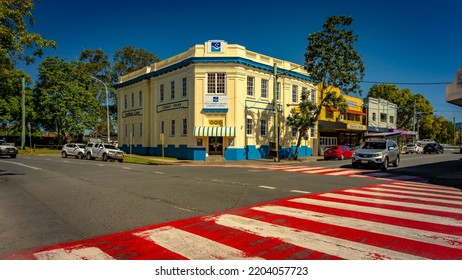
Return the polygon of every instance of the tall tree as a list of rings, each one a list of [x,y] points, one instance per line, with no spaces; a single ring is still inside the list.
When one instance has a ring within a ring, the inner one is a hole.
[[[144,49],[131,46],[127,46],[115,52],[114,56],[114,60],[113,71],[116,79],[121,76],[150,65],[161,60],[154,54],[150,53]]]
[[[48,47],[56,47],[56,43],[51,40],[44,40],[40,34],[29,32],[28,28],[34,25],[34,20],[32,14],[34,7],[34,0],[2,0],[0,3],[0,125],[6,127],[15,127],[19,125],[20,108],[18,98],[20,98],[20,78],[25,77],[28,84],[32,81],[24,71],[16,69],[16,64],[20,61],[24,61],[28,64],[34,62],[34,58],[43,54],[43,48]]]
[[[105,123],[99,117],[100,106],[94,94],[93,82],[87,73],[87,69],[83,63],[79,62],[67,62],[60,58],[56,57],[47,57],[39,66],[39,74],[34,93],[34,102],[36,107],[37,117],[42,127],[49,131],[56,132],[60,143],[64,143],[69,138],[79,138],[86,130],[94,128],[99,123]]]
[[[316,124],[323,107],[338,108],[341,112],[345,112],[347,105],[343,96],[335,92],[339,89],[342,94],[361,93],[360,84],[364,75],[365,68],[361,57],[354,47],[354,43],[358,41],[358,36],[354,34],[350,27],[353,21],[352,17],[346,16],[333,16],[328,18],[323,25],[323,30],[309,35],[305,56],[305,67],[309,73],[314,83],[317,85],[319,94],[318,103],[314,104],[307,98],[302,97],[301,101],[299,105],[300,110],[292,109],[291,114],[286,121],[287,125],[298,128],[298,136],[296,150],[293,158],[297,160],[302,138],[306,133],[308,129]]]

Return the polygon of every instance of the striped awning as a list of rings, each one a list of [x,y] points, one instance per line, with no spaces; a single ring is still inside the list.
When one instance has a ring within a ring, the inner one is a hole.
[[[197,126],[199,127],[194,127],[194,136],[198,137],[203,136],[207,136],[226,137],[235,137],[236,135],[236,127],[217,127]]]

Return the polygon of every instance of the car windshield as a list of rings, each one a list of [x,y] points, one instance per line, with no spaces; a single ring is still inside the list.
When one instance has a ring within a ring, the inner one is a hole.
[[[84,144],[78,144],[77,146],[80,148],[84,148],[87,146]]]
[[[117,150],[117,148],[113,145],[105,145],[105,148],[109,149],[113,149]]]
[[[386,143],[384,142],[365,142],[361,148],[364,149],[385,149],[386,147]]]
[[[415,147],[415,144],[408,144],[407,147]]]
[[[337,150],[338,147],[336,146],[329,146],[324,149],[328,150]]]

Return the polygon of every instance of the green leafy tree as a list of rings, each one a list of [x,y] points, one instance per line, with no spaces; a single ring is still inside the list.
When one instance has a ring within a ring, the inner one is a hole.
[[[319,96],[318,99],[319,103],[314,104],[307,98],[302,96],[302,100],[298,106],[300,109],[293,108],[290,115],[286,120],[287,125],[298,128],[298,136],[296,150],[294,156],[295,161],[298,157],[298,154],[302,138],[306,134],[308,129],[316,124],[319,118],[320,113],[324,107],[339,109],[343,114],[348,107],[343,96],[337,93],[338,89],[344,94],[357,93],[361,93],[360,83],[364,75],[365,68],[361,57],[354,47],[354,43],[358,41],[358,36],[354,34],[350,27],[353,21],[352,17],[346,16],[333,16],[328,18],[323,25],[323,30],[319,32],[309,35],[305,56],[305,66],[313,81],[318,87]]]
[[[116,105],[117,103],[114,85],[117,81],[114,77],[113,73],[112,66],[109,60],[109,56],[101,50],[87,50],[82,51],[80,56],[79,61],[83,62],[87,71],[89,76],[95,77],[107,85],[109,97],[109,108],[110,120],[117,120],[117,109]],[[103,120],[107,120],[106,96],[104,85],[97,81],[93,80],[90,86],[97,97],[101,109],[99,113],[99,119]],[[107,134],[107,121],[105,121],[98,124],[94,127],[94,133],[101,135]],[[110,131],[115,131],[112,124],[115,122],[110,123]]]
[[[51,40],[46,40],[42,38],[40,34],[29,32],[28,28],[34,25],[34,20],[32,14],[34,7],[34,1],[30,0],[2,0],[0,3],[0,125],[6,129],[10,129],[15,130],[19,127],[20,115],[21,78],[25,76],[27,85],[31,83],[31,79],[24,71],[16,69],[17,62],[23,61],[28,64],[34,62],[35,57],[41,57],[44,47],[56,47],[56,43]]]
[[[113,73],[116,79],[119,77],[140,69],[146,66],[148,66],[160,60],[155,54],[150,53],[144,49],[131,46],[127,46],[115,52],[114,56]]]
[[[425,123],[424,122],[428,119],[424,117],[432,114],[433,108],[428,100],[423,95],[412,93],[410,89],[406,88],[400,90],[396,85],[386,84],[376,84],[371,87],[367,95],[367,97],[379,98],[387,100],[397,105],[397,128],[404,129],[414,130],[414,126],[417,125],[417,121]]]
[[[64,143],[68,139],[77,139],[81,138],[85,130],[92,128],[98,123],[102,122],[99,115],[100,107],[94,92],[93,82],[89,76],[85,64],[81,62],[67,62],[60,58],[56,57],[47,57],[39,66],[39,74],[34,93],[34,101],[37,114],[37,118],[42,127],[51,132],[56,132],[60,143]]]

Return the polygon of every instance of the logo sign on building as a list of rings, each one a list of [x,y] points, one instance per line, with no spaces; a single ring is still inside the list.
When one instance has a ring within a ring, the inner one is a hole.
[[[208,51],[211,53],[223,53],[224,51],[224,46],[225,42],[221,40],[210,40],[212,41],[208,41]]]
[[[215,96],[205,95],[204,98],[204,109],[227,109],[228,107],[228,98],[226,95],[220,96]]]

